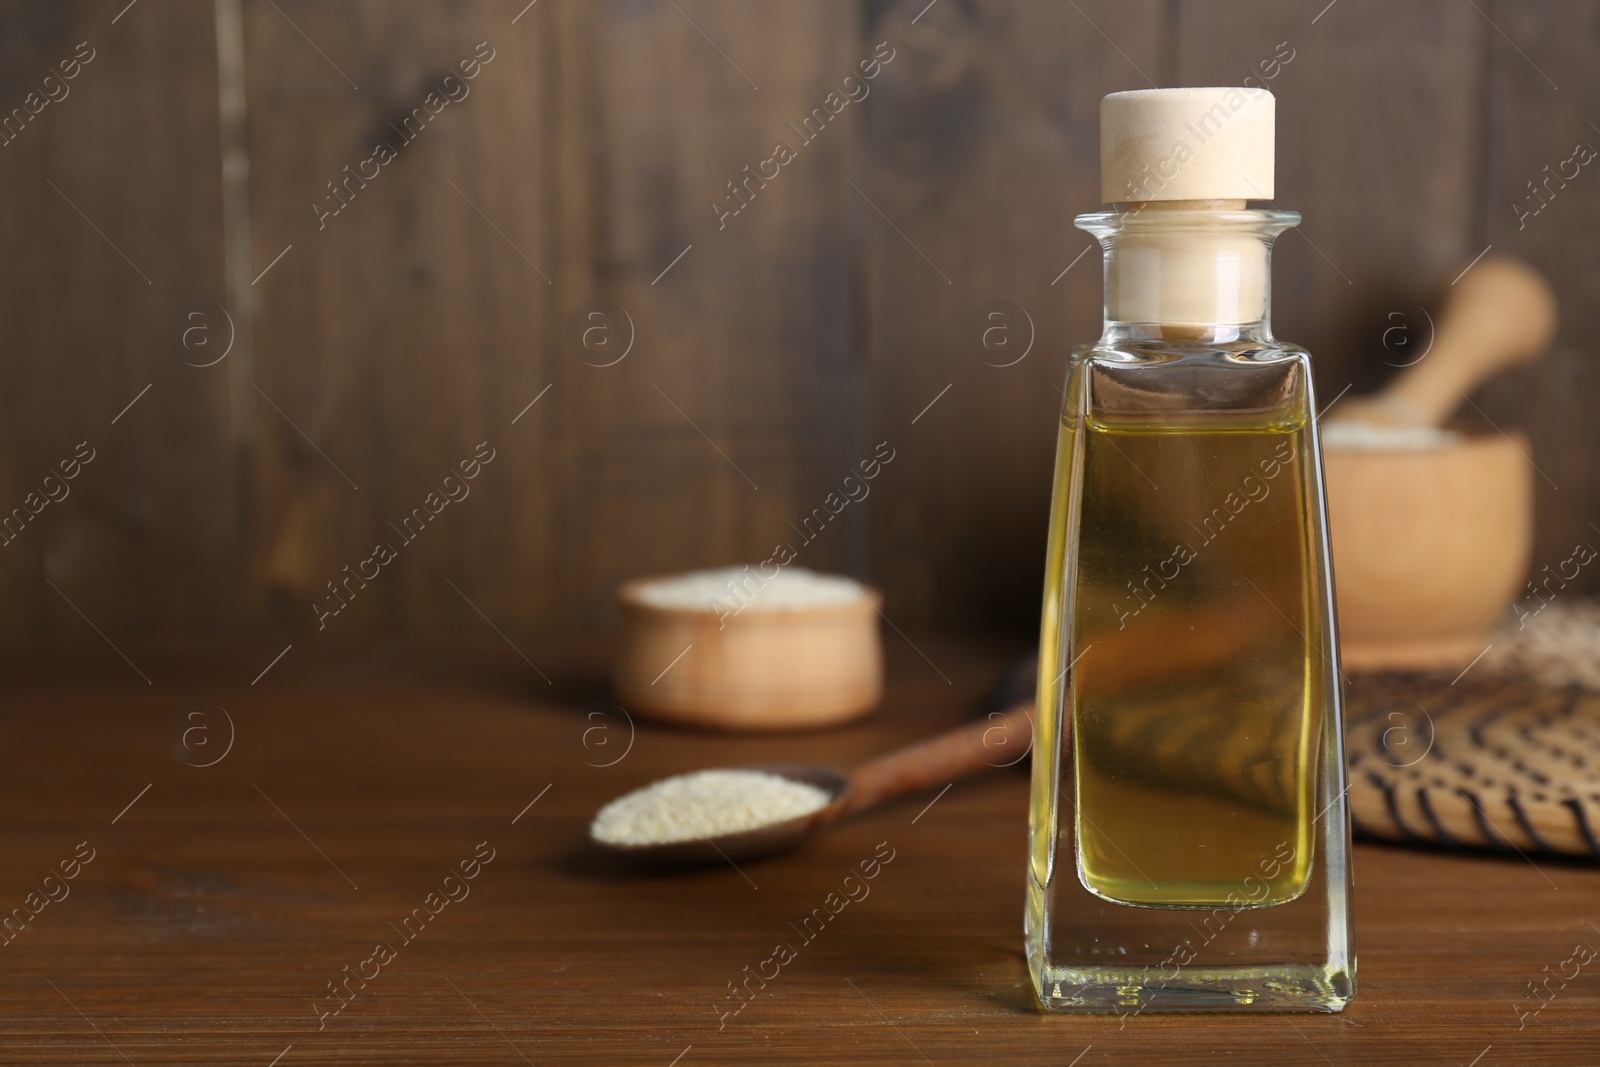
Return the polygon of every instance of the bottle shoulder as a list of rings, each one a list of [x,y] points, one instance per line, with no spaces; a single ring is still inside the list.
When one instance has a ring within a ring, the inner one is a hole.
[[[1266,338],[1240,342],[1127,342],[1107,345],[1105,340],[1073,350],[1065,396],[1064,415],[1070,422],[1081,416],[1092,423],[1167,426],[1299,424],[1309,417],[1312,378],[1309,353],[1300,346]]]
[[[1070,365],[1090,363],[1121,367],[1158,367],[1167,366],[1193,368],[1201,366],[1252,368],[1289,362],[1309,365],[1310,353],[1301,345],[1277,340],[1228,342],[1110,341],[1103,339],[1072,348],[1069,358]]]

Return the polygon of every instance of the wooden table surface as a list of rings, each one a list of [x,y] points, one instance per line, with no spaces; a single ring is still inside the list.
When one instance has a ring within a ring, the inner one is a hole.
[[[701,766],[774,760],[850,762],[962,720],[1014,649],[922,640],[893,652],[889,706],[868,723],[833,733],[737,740],[636,725],[590,701],[603,695],[593,654],[539,652],[548,686],[509,648],[395,649],[328,654],[296,647],[251,686],[279,645],[179,650],[122,646],[149,684],[104,645],[7,657],[0,734],[0,910],[22,909],[0,951],[0,1062],[39,1064],[639,1064],[654,1067],[771,1063],[1098,1064],[1592,1064],[1600,1061],[1600,963],[1572,964],[1576,945],[1600,946],[1600,870],[1591,865],[1358,846],[1355,865],[1359,995],[1340,1016],[1044,1016],[1036,1011],[1021,957],[1026,778],[1006,770],[864,815],[798,855],[695,871],[636,875],[588,853],[586,820],[603,801],[656,777]],[[860,898],[808,943],[789,925],[816,908],[862,858],[893,855]],[[785,941],[797,954],[742,1011],[728,991]]]

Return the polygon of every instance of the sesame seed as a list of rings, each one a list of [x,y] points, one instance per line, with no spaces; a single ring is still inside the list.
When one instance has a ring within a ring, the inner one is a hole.
[[[748,831],[807,815],[825,808],[833,799],[828,792],[814,785],[763,772],[747,770],[716,769],[675,776],[651,784],[620,797],[600,809],[590,828],[591,837],[602,843],[629,846],[669,844]]]
[[[729,608],[758,611],[781,611],[858,601],[861,595],[854,584],[847,579],[792,566],[779,568],[767,575],[756,565],[690,572],[641,586],[638,596],[644,602],[661,608],[705,609],[709,600],[714,610]]]
[[[1539,603],[1523,620],[1508,620],[1498,631],[1488,652],[1484,654],[1481,666],[1486,673],[1526,677],[1550,687],[1578,686],[1591,691],[1600,691],[1600,660],[1595,655],[1600,649],[1600,604],[1584,600],[1569,600],[1550,604]]]

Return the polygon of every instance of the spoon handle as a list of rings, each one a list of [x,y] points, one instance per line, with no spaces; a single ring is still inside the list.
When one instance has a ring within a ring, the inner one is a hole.
[[[981,771],[1016,764],[1029,753],[1033,734],[1033,704],[1020,704],[1002,713],[997,711],[969,725],[864,763],[851,772],[851,790],[843,814],[851,814],[904,795],[935,786],[942,786]]]

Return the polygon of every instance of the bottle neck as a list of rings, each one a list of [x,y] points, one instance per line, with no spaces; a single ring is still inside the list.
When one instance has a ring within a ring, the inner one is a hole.
[[[1104,253],[1105,340],[1218,341],[1270,341],[1270,256],[1274,237],[1300,220],[1296,212],[1248,210],[1243,201],[1175,201],[1132,203],[1123,211],[1080,215],[1076,225],[1100,239]]]

